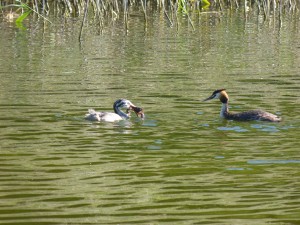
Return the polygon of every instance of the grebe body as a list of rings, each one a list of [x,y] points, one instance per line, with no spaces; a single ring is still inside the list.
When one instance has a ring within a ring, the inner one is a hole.
[[[87,114],[85,115],[85,119],[92,121],[99,121],[110,122],[114,122],[130,118],[124,117],[124,118],[119,115],[115,113],[109,112],[100,112],[96,111],[93,109],[89,109]]]
[[[244,112],[239,113],[235,113],[229,112],[228,103],[229,101],[229,97],[225,90],[227,89],[220,89],[215,91],[214,91],[211,96],[204,100],[202,101],[207,101],[211,99],[218,99],[221,101],[222,105],[220,113],[220,117],[230,120],[245,121],[258,120],[263,121],[276,122],[280,122],[281,118],[271,113],[260,110],[252,110]]]
[[[93,109],[89,109],[87,114],[85,115],[85,119],[93,121],[116,122],[117,121],[129,119],[131,110],[135,112],[138,117],[144,118],[144,114],[142,109],[132,104],[129,100],[123,99],[118,99],[113,105],[114,113],[110,112],[100,112],[96,111]],[[126,109],[126,113],[121,110],[122,109]]]

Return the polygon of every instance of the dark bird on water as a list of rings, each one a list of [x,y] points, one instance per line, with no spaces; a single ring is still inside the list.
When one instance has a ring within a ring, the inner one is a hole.
[[[204,100],[202,101],[207,101],[213,99],[218,99],[221,101],[222,105],[220,113],[221,118],[224,118],[229,120],[246,121],[256,120],[274,122],[280,122],[281,118],[271,113],[260,110],[252,110],[244,112],[239,113],[235,113],[229,112],[228,106],[229,98],[228,94],[226,93],[225,89],[218,89],[213,92],[212,95]]]

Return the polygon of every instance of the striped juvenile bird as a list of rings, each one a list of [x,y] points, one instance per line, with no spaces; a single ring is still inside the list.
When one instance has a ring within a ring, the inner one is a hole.
[[[144,118],[144,113],[142,108],[137,107],[128,100],[124,99],[118,99],[113,105],[114,113],[110,112],[98,112],[93,109],[89,109],[87,114],[85,115],[85,119],[93,121],[115,122],[117,121],[129,119],[131,110],[135,112],[138,117],[143,118]],[[126,109],[126,113],[121,110],[121,108]]]
[[[280,122],[281,118],[271,113],[259,110],[252,110],[244,112],[239,113],[235,113],[229,112],[228,106],[229,98],[228,94],[226,93],[225,89],[218,89],[213,92],[211,96],[206,99],[202,101],[207,101],[211,99],[218,99],[221,101],[222,105],[220,113],[220,117],[223,118],[230,120],[245,121],[258,120],[263,121],[276,122]]]

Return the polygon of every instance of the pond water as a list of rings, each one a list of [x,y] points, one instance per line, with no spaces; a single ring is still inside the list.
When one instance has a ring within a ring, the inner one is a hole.
[[[243,15],[238,13],[208,14],[192,17],[195,27],[194,31],[185,17],[179,18],[179,27],[170,27],[161,13],[152,12],[146,28],[142,16],[131,15],[127,34],[121,21],[112,22],[99,34],[92,23],[85,27],[82,43],[77,40],[81,20],[52,18],[53,24],[33,20],[24,24],[27,30],[17,29],[15,25],[4,20],[0,22],[0,88],[0,139],[0,223],[5,224],[257,224],[300,224],[300,182],[299,131],[300,45],[299,17],[286,16],[280,25],[277,18],[265,21],[254,15],[245,20]],[[230,111],[240,111],[258,108],[280,115],[284,120],[280,123],[223,121],[219,116],[220,101],[200,102],[218,88],[226,88],[230,97]],[[89,108],[105,111],[112,111],[112,103],[119,98],[126,98],[145,110],[146,117],[143,121],[134,116],[128,121],[113,123],[91,122],[82,119]]]

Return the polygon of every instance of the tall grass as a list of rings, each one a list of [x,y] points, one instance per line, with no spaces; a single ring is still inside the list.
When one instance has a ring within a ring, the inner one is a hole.
[[[200,13],[221,12],[224,10],[243,10],[246,18],[248,13],[255,9],[260,14],[264,15],[264,19],[268,19],[272,15],[278,15],[280,19],[283,13],[293,13],[299,10],[300,0],[0,0],[0,13],[4,14],[10,12],[21,12],[19,18],[19,22],[21,22],[31,13],[33,13],[44,18],[45,18],[50,14],[56,16],[64,16],[75,17],[82,16],[83,19],[81,28],[80,37],[86,20],[88,16],[93,16],[99,23],[100,27],[103,27],[104,21],[107,19],[115,20],[123,17],[126,30],[128,29],[128,19],[130,15],[130,12],[138,11],[143,13],[146,26],[147,24],[148,16],[151,14],[152,10],[160,10],[164,13],[165,17],[171,26],[177,23],[178,15],[186,15],[192,27],[194,27],[192,20],[190,18],[190,14],[195,13]]]
[[[36,13],[47,14],[51,12],[69,15],[77,16],[84,13],[84,8],[86,4],[92,9],[91,11],[95,14],[100,12],[107,15],[108,14],[115,13],[119,15],[121,12],[128,11],[132,7],[140,6],[145,14],[148,9],[153,9],[153,7],[161,9],[172,10],[179,12],[198,10],[205,8],[210,5],[211,9],[216,10],[222,10],[225,8],[236,9],[245,7],[249,8],[257,7],[261,10],[266,12],[271,11],[282,10],[293,11],[298,9],[300,2],[300,0],[0,0],[1,7],[20,4],[24,4],[32,8]]]
[[[85,13],[85,7],[90,8],[89,12],[96,16],[102,16],[104,17],[109,15],[118,17],[122,15],[127,16],[130,8],[141,9],[144,14],[146,21],[147,17],[147,13],[154,8],[164,10],[167,12],[176,12],[187,13],[195,11],[201,11],[204,9],[216,10],[221,11],[225,9],[243,9],[248,10],[257,7],[262,12],[267,15],[274,11],[281,12],[285,11],[292,12],[299,9],[300,0],[0,0],[0,6],[2,11],[5,7],[14,6],[24,7],[24,5],[29,6],[34,12],[48,16],[49,13],[72,16],[78,16]]]

